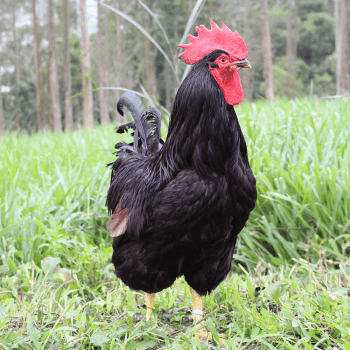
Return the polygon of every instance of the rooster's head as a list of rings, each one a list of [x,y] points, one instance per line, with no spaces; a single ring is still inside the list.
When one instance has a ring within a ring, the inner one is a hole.
[[[243,91],[238,71],[242,68],[251,68],[250,64],[247,59],[248,53],[247,47],[244,41],[237,32],[232,32],[222,21],[222,29],[214,22],[210,18],[211,28],[210,30],[203,25],[196,27],[198,36],[187,35],[191,43],[178,46],[186,50],[178,57],[188,64],[192,65],[198,62],[211,53],[218,52],[214,60],[208,60],[208,68],[223,92],[224,97],[228,105],[236,105],[241,102],[243,95]]]

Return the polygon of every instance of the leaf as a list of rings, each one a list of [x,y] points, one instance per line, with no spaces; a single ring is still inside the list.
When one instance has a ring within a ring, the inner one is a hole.
[[[38,333],[34,326],[33,325],[32,319],[30,314],[28,314],[27,321],[27,328],[29,339],[34,343],[35,347],[35,349],[39,349],[40,347],[40,345],[38,339]]]
[[[17,268],[14,262],[11,258],[9,258],[8,263],[9,271],[11,274],[15,274],[17,272]]]
[[[258,327],[254,327],[252,330],[250,338],[253,340],[254,339],[258,336],[260,328]]]
[[[109,339],[104,333],[100,332],[96,332],[96,333],[89,337],[89,338],[91,342],[92,343],[97,346],[101,346],[102,347],[105,342],[109,341]]]
[[[51,332],[53,333],[61,331],[76,331],[76,328],[71,327],[67,326],[61,326],[63,327],[56,328]]]
[[[60,258],[47,257],[41,261],[41,265],[43,270],[46,271],[52,272],[56,266],[60,263]]]
[[[134,328],[133,322],[130,316],[128,317],[127,317],[126,321],[129,327],[130,332],[133,332]]]
[[[47,227],[39,220],[35,218],[33,220],[36,225],[42,229],[47,232],[49,232],[49,231],[48,227]]]
[[[333,294],[337,294],[335,295],[341,296],[345,294],[346,294],[348,289],[343,287],[338,287],[334,288],[331,292]]]
[[[28,219],[30,218],[26,218],[19,221],[18,222],[8,226],[2,230],[0,232],[0,237],[2,237],[15,230],[25,224]]]
[[[300,321],[297,319],[293,319],[292,322],[292,327],[296,328],[297,327],[300,325]]]
[[[220,344],[220,339],[214,324],[211,318],[210,317],[206,323],[207,326],[210,332],[218,344],[219,342]]]
[[[302,340],[301,339],[301,343],[306,346],[307,349],[309,350],[313,350],[313,347],[309,345],[309,344]]]

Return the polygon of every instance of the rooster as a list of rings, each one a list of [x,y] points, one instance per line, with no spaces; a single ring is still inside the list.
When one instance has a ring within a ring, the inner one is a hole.
[[[249,165],[246,144],[233,106],[241,102],[243,93],[238,71],[242,68],[250,68],[246,44],[237,32],[232,32],[222,21],[222,29],[210,19],[211,29],[201,26],[196,28],[198,36],[189,35],[190,44],[178,45],[184,49],[179,58],[186,63],[194,66],[177,91],[171,115],[166,142],[160,138],[161,115],[154,107],[144,113],[141,101],[132,93],[125,93],[118,102],[118,111],[122,114],[122,107],[126,106],[132,113],[134,121],[118,128],[118,132],[124,132],[129,128],[134,129],[134,143],[128,144],[123,142],[116,144],[117,159],[112,165],[112,176],[106,204],[112,216],[107,226],[110,235],[114,237],[112,261],[115,267],[115,273],[126,285],[135,290],[141,290],[147,292],[147,309],[146,318],[150,319],[154,303],[154,294],[172,285],[177,277],[183,276],[190,287],[193,300],[193,317],[199,322],[202,318],[202,296],[208,294],[222,282],[230,271],[236,240],[255,205],[257,196],[255,178]],[[200,335],[210,337],[201,331]]]

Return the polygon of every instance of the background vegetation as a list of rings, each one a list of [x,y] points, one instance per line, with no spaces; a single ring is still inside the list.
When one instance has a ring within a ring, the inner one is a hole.
[[[54,102],[56,98],[52,91],[53,70],[57,72],[58,94],[60,109],[58,118],[62,120],[63,129],[73,129],[67,123],[65,108],[65,94],[66,88],[64,74],[64,56],[67,50],[70,57],[71,97],[83,91],[83,81],[89,80],[93,89],[101,87],[118,87],[140,91],[140,82],[151,96],[169,111],[177,88],[187,65],[177,58],[181,51],[176,45],[186,39],[186,31],[195,34],[195,26],[202,24],[209,26],[208,16],[220,24],[222,20],[233,30],[237,30],[247,43],[253,69],[240,72],[246,101],[265,98],[266,74],[263,67],[266,50],[271,51],[274,95],[281,98],[339,95],[350,91],[349,61],[348,46],[350,28],[348,18],[350,4],[348,0],[306,0],[259,1],[219,0],[177,1],[160,0],[138,1],[110,0],[105,2],[89,0],[87,9],[83,14],[79,8],[79,1],[65,0],[53,2],[53,25],[48,27],[50,1],[38,0],[5,0],[0,10],[1,25],[0,30],[0,79],[2,87],[3,129],[18,129],[30,132],[40,129],[62,129],[54,125]],[[93,118],[96,123],[112,120],[120,122],[116,113],[116,103],[121,91],[111,89],[108,93],[93,92]],[[82,74],[81,61],[82,29],[79,25],[85,12],[88,17],[88,34],[91,68],[91,72]],[[74,128],[79,128],[84,121],[83,100],[87,93],[72,99]],[[265,3],[269,10],[268,21],[272,46],[268,48],[262,45],[264,36],[262,11]],[[67,7],[68,44],[65,48],[63,2]],[[38,48],[34,45],[35,37],[33,29],[33,1],[36,6],[36,16]],[[37,90],[42,94],[42,117],[37,116]],[[50,68],[54,46],[56,50],[56,67]],[[155,41],[164,51],[172,65],[167,62],[164,55],[155,46]],[[35,63],[37,53],[41,67],[38,75]],[[143,30],[138,29],[126,17],[140,24]],[[146,38],[145,31],[153,38],[153,42]],[[38,76],[41,81],[40,87],[36,87]],[[337,89],[337,80],[344,85]],[[345,66],[337,72],[339,64]],[[97,14],[97,2],[101,5]]]
[[[113,146],[117,139],[111,124],[88,131],[82,130],[74,133],[35,135],[28,137],[7,134],[2,138],[0,168],[3,175],[0,184],[1,255],[0,310],[0,342],[5,348],[44,349],[150,349],[185,349],[218,348],[217,343],[203,345],[191,335],[190,311],[191,300],[187,284],[181,279],[171,288],[158,294],[156,301],[158,325],[149,327],[143,320],[145,309],[145,293],[132,292],[114,277],[111,261],[111,240],[105,228],[108,219],[104,203],[110,175],[106,165],[112,158]],[[252,168],[257,180],[259,195],[257,205],[240,237],[234,259],[232,275],[203,301],[207,314],[216,311],[206,319],[208,328],[217,337],[216,330],[227,335],[226,349],[350,349],[349,277],[350,222],[349,179],[350,139],[349,98],[335,101],[322,101],[315,99],[288,101],[245,103],[236,108],[248,146]]]
[[[110,1],[102,5],[94,27],[89,30],[89,46],[84,48],[82,21],[84,13],[74,1],[6,1],[1,7],[0,83],[3,120],[0,141],[0,349],[219,349],[219,332],[226,335],[225,349],[305,349],[350,350],[350,195],[350,110],[347,45],[338,43],[348,35],[349,26],[345,15],[350,9],[349,2],[344,0],[272,1],[237,0],[177,1]],[[100,87],[120,87],[134,90],[162,109],[164,121],[162,132],[164,137],[176,88],[188,71],[185,64],[179,61],[177,47],[188,30],[194,35],[194,25],[208,24],[209,16],[219,23],[222,19],[231,29],[237,29],[247,43],[253,69],[240,73],[246,99],[236,109],[247,143],[251,166],[256,176],[259,196],[256,207],[239,238],[230,275],[212,294],[204,298],[205,325],[215,338],[210,344],[197,340],[191,319],[191,299],[188,287],[182,278],[156,297],[156,325],[145,323],[145,295],[125,287],[113,274],[111,240],[105,228],[108,219],[105,202],[110,173],[106,166],[113,158],[114,144],[132,136],[114,134],[115,124],[126,121],[116,116],[116,101],[121,92],[115,89],[101,95]],[[264,66],[266,32],[262,31],[264,6],[269,8],[268,17],[271,41],[271,75],[267,78]],[[91,82],[94,129],[86,128],[86,89],[82,85]],[[276,102],[265,102],[267,82],[272,77]],[[88,47],[90,52],[91,73],[82,73],[82,58]],[[67,52],[70,58],[71,90],[67,100],[67,77],[65,73]],[[37,10],[38,45],[34,45],[33,18],[33,3]],[[73,124],[69,124],[67,101],[72,102]],[[64,39],[64,24],[69,28],[69,42]],[[42,98],[42,111],[38,111],[38,92]],[[157,48],[156,44],[162,47],[171,64]],[[318,99],[335,94],[345,96],[337,98]],[[146,31],[153,38],[151,43],[143,36]],[[68,22],[64,20],[64,7],[67,6]],[[141,30],[131,24],[130,19],[142,26]]]

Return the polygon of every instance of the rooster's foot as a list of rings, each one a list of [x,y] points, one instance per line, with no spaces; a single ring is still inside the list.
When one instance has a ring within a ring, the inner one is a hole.
[[[213,341],[214,338],[213,338],[212,334],[208,332],[204,329],[200,329],[196,335],[196,337],[200,338],[204,338],[210,340],[208,341]],[[223,337],[227,337],[227,335],[223,334],[219,334],[220,338],[219,339],[220,344],[224,344],[225,342],[225,340],[221,338]]]

